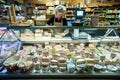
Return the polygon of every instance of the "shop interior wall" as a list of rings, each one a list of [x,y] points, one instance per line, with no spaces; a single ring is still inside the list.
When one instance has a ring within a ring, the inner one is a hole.
[[[93,5],[97,3],[100,4],[98,3],[102,0],[58,0],[61,1],[66,1],[64,2],[68,3],[72,5],[75,5],[79,3],[82,4],[84,4],[85,1],[88,1],[89,2],[88,5]],[[54,2],[56,0],[24,0],[24,2],[29,2],[35,4],[46,4],[48,2]],[[120,3],[120,0],[106,0],[107,2],[111,2],[111,1],[115,3],[119,3],[118,2]]]
[[[37,4],[44,4],[48,2],[54,2],[56,0],[25,0],[25,2],[29,2]],[[58,0],[60,1],[64,1],[70,3],[68,4],[72,4],[83,3],[83,0]]]
[[[61,1],[66,1],[64,2],[68,3],[72,5],[75,5],[79,3],[82,4],[84,4],[85,1],[88,1],[90,3],[87,5],[92,5],[101,1],[102,0],[58,0]],[[56,0],[22,0],[24,3],[28,2],[36,4],[44,4],[48,2],[54,2]],[[120,3],[120,0],[105,0],[109,2],[112,1],[115,3],[118,3],[116,4]],[[14,3],[13,2],[14,0],[6,0],[8,4]],[[17,0],[20,1],[21,1],[21,0]]]

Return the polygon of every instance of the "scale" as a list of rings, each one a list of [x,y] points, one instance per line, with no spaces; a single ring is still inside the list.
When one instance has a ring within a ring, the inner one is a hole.
[[[75,20],[74,20],[72,25],[75,26],[83,26],[84,22],[83,19],[85,15],[85,10],[80,9],[76,9],[74,14],[75,16]],[[72,39],[89,39],[91,36],[85,32],[79,32],[79,27],[75,27],[72,35]]]
[[[92,37],[90,35],[85,32],[79,32],[79,28],[75,28],[72,35],[72,39],[90,39]]]

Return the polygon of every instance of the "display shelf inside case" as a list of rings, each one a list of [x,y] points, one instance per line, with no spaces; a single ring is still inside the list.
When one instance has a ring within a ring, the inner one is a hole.
[[[26,39],[28,40],[24,39],[21,38],[21,42],[24,43],[39,43],[50,42],[54,43],[52,42],[57,43],[72,43],[70,42],[74,43],[85,42],[119,42],[120,40],[119,38],[115,38],[114,36],[111,38],[105,38],[101,40],[100,37],[93,38],[86,40],[86,39],[72,40],[71,37],[66,37],[61,39],[59,38],[54,38],[40,37],[43,39]],[[114,38],[113,39],[113,37],[114,37]]]
[[[120,25],[112,25],[110,26],[95,26],[97,27],[89,26],[70,26],[72,27],[64,26],[32,26],[28,27],[26,26],[22,27],[18,26],[11,26],[7,28],[11,29],[15,29],[22,30],[23,33],[21,33],[20,37],[19,35],[20,40],[24,43],[39,43],[48,42],[46,41],[50,42],[54,42],[58,43],[61,42],[65,43],[66,41],[66,43],[73,42],[75,43],[80,42],[105,42],[103,41],[108,42],[113,42],[118,41],[119,43],[120,39],[116,31],[117,30],[115,29],[120,27]],[[48,33],[52,35],[52,36],[47,36],[47,37],[43,34],[45,33],[44,29],[49,29],[47,30],[52,29],[70,29],[71,31],[69,36],[64,37],[58,36],[62,38],[54,37],[53,38],[52,32],[51,34],[48,30],[47,34]],[[85,32],[91,35],[91,39],[79,39],[75,40],[71,39],[72,30],[75,28],[79,28],[81,32],[82,31]],[[27,35],[25,32],[23,32],[25,30],[28,29],[32,31],[32,32],[33,33],[28,36]],[[38,30],[41,32],[37,32],[37,33],[34,31]],[[103,30],[100,29],[105,29]],[[113,33],[114,31],[114,35]]]

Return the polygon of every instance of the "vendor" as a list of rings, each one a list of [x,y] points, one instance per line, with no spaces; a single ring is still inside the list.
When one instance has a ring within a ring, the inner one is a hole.
[[[64,19],[64,15],[65,7],[60,5],[61,6],[57,6],[55,10],[55,16],[53,16],[48,20],[47,25],[53,25],[57,27],[58,26],[67,26],[67,21],[65,17]],[[67,35],[69,33],[69,29],[63,29],[65,30],[61,29],[53,29],[55,30],[51,29],[51,32],[54,33],[61,34],[63,36]]]

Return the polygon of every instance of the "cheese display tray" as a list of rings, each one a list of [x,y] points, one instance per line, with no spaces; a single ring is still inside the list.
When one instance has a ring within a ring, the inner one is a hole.
[[[34,72],[41,73],[54,73],[54,71],[51,71],[51,69],[54,70],[55,68],[55,74],[56,73],[65,73],[63,72],[71,73],[69,72],[76,73],[89,73],[98,72],[102,73],[107,71],[110,72],[119,72],[118,64],[120,63],[119,57],[120,55],[119,51],[113,51],[113,48],[117,47],[116,50],[119,49],[119,45],[109,46],[114,43],[101,44],[100,46],[97,46],[97,42],[96,44],[92,43],[60,43],[58,44],[46,42],[46,43],[41,44],[37,44],[33,46],[24,46],[23,44],[23,50],[18,51],[16,55],[14,55],[7,59],[6,60],[3,65],[7,70],[7,72],[14,72],[16,68],[16,70],[22,72],[29,72],[36,73]],[[71,71],[68,70],[73,70]],[[82,71],[79,70],[84,70]],[[53,62],[54,61],[56,62]],[[98,66],[95,66],[96,65]]]

